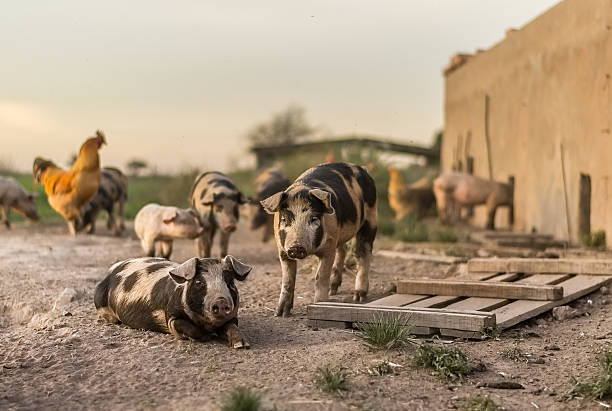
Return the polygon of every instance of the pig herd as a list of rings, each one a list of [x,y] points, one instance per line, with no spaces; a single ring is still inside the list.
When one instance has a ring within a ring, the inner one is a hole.
[[[134,230],[139,239],[145,256],[117,262],[109,268],[106,278],[96,286],[94,302],[100,318],[111,323],[122,323],[134,328],[170,333],[177,337],[201,340],[217,334],[235,348],[248,348],[249,344],[238,328],[237,315],[240,298],[234,281],[244,281],[253,267],[228,254],[231,235],[237,228],[241,206],[245,205],[251,229],[261,229],[263,242],[275,237],[282,276],[280,293],[275,316],[288,316],[293,306],[298,261],[312,255],[319,259],[315,279],[315,303],[337,293],[342,281],[347,241],[354,239],[358,267],[353,290],[354,302],[363,302],[368,294],[370,261],[377,230],[377,191],[374,181],[364,167],[344,162],[331,162],[308,169],[292,183],[277,169],[266,169],[255,179],[256,193],[248,199],[229,177],[217,172],[204,172],[196,177],[189,194],[189,209],[149,203],[141,208],[134,219]],[[485,203],[488,211],[488,227],[492,227],[497,206],[512,204],[512,189],[508,185],[479,179],[462,173],[444,173],[432,182],[425,180],[407,187],[399,170],[390,168],[389,201],[398,218],[411,214],[421,215],[436,202],[440,218],[449,221],[458,216],[461,207]],[[125,229],[124,212],[127,199],[127,179],[118,169],[104,168],[97,194],[82,209],[82,228],[93,234],[97,215],[104,209],[108,215],[108,228],[118,235]],[[9,213],[11,209],[32,220],[39,220],[33,193],[26,192],[13,178],[0,177],[0,204],[5,225],[10,228]],[[179,265],[170,261],[174,238],[194,239],[194,257]],[[213,241],[218,233],[220,258],[211,258]]]

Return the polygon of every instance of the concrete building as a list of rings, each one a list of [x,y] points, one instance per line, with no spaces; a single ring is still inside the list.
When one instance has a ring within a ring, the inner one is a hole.
[[[465,171],[472,170],[475,175],[500,181],[515,180],[513,231],[528,232],[533,230],[577,243],[583,233],[603,229],[612,238],[612,0],[565,0],[518,30],[507,30],[505,39],[488,50],[471,55],[460,54],[452,58],[450,66],[445,70],[445,129],[441,155],[442,170],[461,169]],[[496,227],[508,226],[508,212],[502,211],[496,216]],[[483,227],[485,222],[484,210],[477,208],[473,222]]]

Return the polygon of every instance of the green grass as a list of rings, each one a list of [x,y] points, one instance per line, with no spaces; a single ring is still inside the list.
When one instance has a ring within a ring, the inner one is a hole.
[[[600,374],[596,380],[589,382],[580,382],[575,378],[573,376],[571,381],[573,386],[572,390],[572,394],[592,398],[603,399],[612,398],[612,347],[606,350],[599,358]]]
[[[410,335],[412,328],[406,319],[400,315],[394,316],[390,316],[376,315],[371,323],[357,323],[356,326],[360,331],[365,344],[376,349],[388,349],[405,346],[410,342]]]
[[[452,229],[447,227],[443,227],[433,231],[432,232],[429,238],[433,241],[437,242],[441,242],[454,243],[458,241],[458,237]]]
[[[250,388],[242,387],[238,387],[229,393],[221,407],[221,411],[256,411],[260,409],[261,405],[261,395]]]
[[[451,381],[459,381],[463,380],[470,370],[466,355],[458,348],[450,347],[443,345],[427,343],[423,343],[417,349],[413,358],[413,364],[418,367],[432,369],[441,377]]]
[[[429,237],[428,229],[426,225],[415,217],[408,217],[396,222],[393,237],[394,239],[406,242],[418,242],[427,241]]]
[[[599,230],[589,234],[581,237],[581,241],[582,245],[588,248],[599,249],[606,249],[606,234],[604,230]]]
[[[329,393],[337,393],[341,391],[347,391],[348,373],[343,367],[334,367],[326,366],[318,368],[315,377],[315,384],[323,391]]]
[[[459,401],[459,405],[458,409],[461,411],[496,411],[500,409],[499,405],[496,404],[488,395],[484,395],[476,394],[477,395],[472,395]]]

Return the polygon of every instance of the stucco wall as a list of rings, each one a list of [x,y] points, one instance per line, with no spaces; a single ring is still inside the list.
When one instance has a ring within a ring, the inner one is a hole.
[[[533,227],[539,232],[552,234],[565,240],[568,236],[560,147],[564,147],[571,240],[578,242],[578,206],[580,173],[590,174],[592,183],[591,210],[591,230],[604,229],[612,238],[612,198],[612,72],[612,0],[565,0],[519,30],[508,33],[506,39],[490,49],[475,55],[462,65],[446,75],[445,94],[445,127],[441,161],[443,170],[450,170],[455,164],[458,145],[461,139],[461,157],[465,168],[464,147],[467,134],[471,134],[469,154],[474,157],[474,174],[488,178],[489,173],[485,135],[485,96],[490,95],[489,120],[493,179],[506,182],[509,176],[515,176],[515,231],[530,231]],[[484,210],[477,208],[474,224],[485,225]],[[508,221],[505,213],[499,213],[496,224],[503,227]]]

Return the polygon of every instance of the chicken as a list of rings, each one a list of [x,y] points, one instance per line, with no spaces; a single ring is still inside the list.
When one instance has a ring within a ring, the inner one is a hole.
[[[399,170],[393,167],[388,167],[390,178],[388,190],[388,195],[389,203],[396,215],[396,219],[400,220],[410,215],[415,215],[420,218],[425,216],[434,205],[435,199],[431,181],[426,177],[408,186]]]
[[[44,186],[50,206],[66,220],[70,234],[75,235],[81,223],[81,208],[90,201],[97,191],[101,178],[100,162],[98,152],[102,144],[106,144],[105,135],[100,131],[96,131],[96,136],[87,139],[81,147],[78,157],[72,167],[68,170],[63,170],[51,161],[40,157],[36,158],[33,165],[34,181]]]

